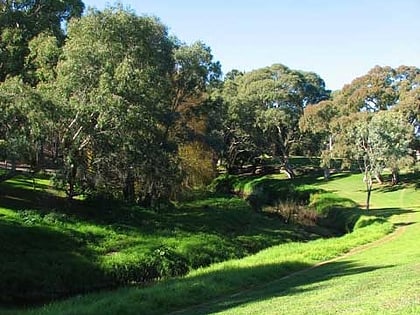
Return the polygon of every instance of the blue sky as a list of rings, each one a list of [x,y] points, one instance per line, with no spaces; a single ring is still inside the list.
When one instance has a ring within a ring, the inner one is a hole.
[[[157,16],[168,27],[170,32],[186,43],[191,43],[199,39],[211,47],[215,60],[219,60],[225,73],[233,69],[248,71],[280,62],[290,68],[317,72],[325,81],[328,88],[335,90],[359,76],[363,75],[376,65],[388,65],[394,67],[404,64],[420,67],[420,0],[255,0],[214,0],[210,1],[176,0],[124,0],[119,1],[140,15],[144,14]],[[84,0],[85,5],[101,9],[116,2],[115,1],[99,0]]]

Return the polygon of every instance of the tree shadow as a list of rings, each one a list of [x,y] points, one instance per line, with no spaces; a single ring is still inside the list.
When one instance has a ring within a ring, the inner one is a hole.
[[[270,218],[266,216],[252,212],[245,202],[239,199],[228,196],[211,198],[157,211],[110,200],[69,200],[65,197],[53,195],[46,190],[28,188],[31,184],[22,179],[13,185],[2,183],[0,187],[0,206],[10,209],[18,213],[29,210],[34,211],[42,217],[52,214],[63,214],[56,216],[57,221],[64,223],[71,223],[81,221],[107,227],[119,233],[139,233],[147,235],[175,236],[177,232],[200,233],[207,233],[219,236],[227,240],[231,240],[236,237],[244,235],[258,235],[263,232],[258,229],[258,223],[267,228],[272,228],[273,242],[266,246],[279,244],[278,238],[283,236],[289,240],[295,227],[283,225],[279,219]],[[251,251],[262,249],[261,245]],[[299,240],[303,238],[296,237],[292,240]],[[271,234],[266,229],[265,234]],[[284,228],[281,232],[280,227]]]
[[[371,190],[374,191],[384,193],[386,193],[395,192],[403,189],[406,188],[406,185],[402,184],[391,185],[387,184],[383,184],[382,186],[374,188]]]
[[[411,225],[416,224],[416,222],[402,222],[398,223],[394,223],[395,226],[398,227],[410,226]]]
[[[358,274],[372,272],[379,269],[394,267],[393,265],[379,266],[362,266],[350,261],[334,261],[306,271],[300,272],[281,278],[285,270],[293,271],[305,269],[311,266],[300,263],[287,262],[287,263],[267,265],[250,268],[244,268],[230,269],[216,272],[216,274],[209,274],[189,279],[184,279],[180,281],[190,282],[191,287],[198,284],[201,286],[211,287],[216,279],[224,279],[224,281],[234,279],[245,279],[242,290],[227,297],[221,298],[205,304],[174,312],[170,314],[211,314],[219,312],[252,302],[266,300],[276,297],[285,296],[291,296],[316,289],[320,286],[309,286],[312,284],[320,284],[331,279],[344,277]],[[254,286],[254,279],[258,279],[258,283],[266,283],[263,285],[258,285]]]
[[[397,215],[401,215],[410,213],[414,212],[413,210],[400,208],[373,208],[368,211],[362,210],[361,213],[362,215],[369,216],[381,217],[386,219],[391,217],[392,216]]]
[[[16,221],[0,218],[0,247],[2,252],[0,256],[0,306],[24,306],[38,304],[60,298],[68,297],[75,294],[86,293],[110,286],[103,271],[88,258],[92,253],[78,238],[73,235],[50,228],[29,223],[24,225]]]

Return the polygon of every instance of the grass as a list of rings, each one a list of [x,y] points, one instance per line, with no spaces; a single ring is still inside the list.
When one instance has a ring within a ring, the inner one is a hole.
[[[279,226],[278,220],[255,214],[246,207],[241,199],[212,198],[183,204],[181,208],[159,213],[135,208],[115,210],[110,214],[103,210],[103,217],[90,208],[72,209],[75,215],[71,216],[64,210],[45,213],[40,210],[1,209],[0,214],[7,242],[3,243],[7,251],[19,259],[13,275],[19,279],[19,270],[27,272],[20,279],[33,279],[30,270],[37,259],[49,262],[44,268],[55,275],[61,267],[76,278],[85,278],[90,284],[95,283],[95,271],[101,276],[104,270],[122,272],[122,279],[134,271],[129,266],[138,265],[140,253],[144,253],[141,259],[160,258],[155,267],[168,270],[184,267],[184,259],[195,254],[205,258],[206,264],[214,262],[214,256],[223,260],[246,254],[237,250],[243,248],[249,254],[263,247],[272,246],[253,255],[240,259],[233,259],[192,270],[185,276],[163,280],[150,287],[129,287],[112,291],[89,294],[33,309],[2,308],[0,313],[9,314],[162,314],[182,310],[186,313],[204,313],[227,310],[237,306],[241,308],[255,303],[258,293],[249,299],[245,296],[242,300],[244,290],[251,295],[254,290],[268,290],[260,287],[266,283],[347,252],[358,245],[365,244],[382,237],[393,230],[393,225],[386,220],[398,214],[402,217],[412,212],[406,208],[418,204],[418,193],[413,185],[405,184],[394,190],[376,187],[375,194],[383,196],[375,202],[376,209],[364,214],[356,224],[357,230],[342,237],[305,242],[291,242],[298,233],[286,225]],[[318,278],[310,273],[296,282],[284,282],[281,296],[287,296],[292,304],[296,302],[295,295],[305,291],[301,286],[314,286],[317,293],[319,283],[389,269],[344,261],[330,264],[331,269],[320,274]],[[352,199],[357,203],[363,202],[355,184],[360,180],[358,175],[335,176],[329,183],[318,180],[314,184],[322,190],[334,190],[338,193],[344,188],[347,195],[344,200]],[[54,260],[35,255],[28,259],[28,265],[22,265],[22,255],[31,248],[47,243],[51,239],[47,252],[57,252],[56,258],[63,254],[61,265]],[[10,283],[15,283],[13,278],[2,278],[4,292],[10,288]],[[262,295],[267,302],[275,298],[275,294]],[[2,277],[10,273],[2,262]],[[33,242],[25,248],[26,236],[33,238]],[[153,245],[146,252],[142,246],[149,242]],[[238,301],[230,295],[239,293]],[[210,301],[214,302],[196,307],[191,307]],[[91,270],[86,274],[81,274],[80,270]],[[392,200],[391,207],[387,207],[387,202]],[[412,283],[406,283],[405,287],[411,287]],[[225,255],[226,251],[231,253],[231,257]],[[408,223],[406,219],[399,223]],[[35,278],[34,282],[43,280]],[[120,220],[115,223],[116,216]]]
[[[19,176],[0,184],[0,247],[2,251],[0,258],[0,303],[4,305],[27,305],[94,291],[132,284],[147,284],[153,281],[184,274],[193,269],[230,259],[244,257],[265,248],[287,242],[299,240],[303,241],[317,236],[303,231],[298,227],[283,224],[278,218],[253,212],[244,200],[237,198],[214,196],[183,203],[178,206],[156,212],[151,210],[114,203],[102,203],[76,200],[70,203],[58,192],[52,189],[48,179]]]
[[[231,260],[193,271],[183,278],[165,281],[149,288],[138,288],[124,289],[111,292],[90,295],[46,306],[42,309],[28,312],[28,314],[145,314],[166,314],[193,305],[203,303],[211,299],[219,298],[239,291],[246,290],[274,279],[308,267],[318,262],[331,258],[348,251],[352,248],[379,238],[393,230],[391,224],[374,224],[337,239],[320,240],[307,243],[291,243],[276,246],[240,260]]]
[[[407,212],[399,216],[393,216],[390,221],[404,229],[395,238],[356,254],[323,265],[318,268],[294,275],[287,279],[281,279],[255,289],[227,298],[218,300],[201,307],[193,308],[178,314],[206,314],[210,313],[225,314],[420,314],[420,294],[418,290],[420,275],[419,266],[420,250],[418,246],[418,240],[420,236],[420,212],[419,193],[412,189],[404,188],[404,190],[392,193],[394,205],[399,201],[401,207],[410,207],[414,212]],[[378,197],[383,196],[384,201],[377,200],[377,205],[382,208],[374,211],[381,211],[388,200],[388,193],[378,193]]]
[[[338,281],[342,287],[340,279],[366,275],[384,272],[393,268],[379,261],[377,256],[371,257],[372,265],[347,260],[331,263],[295,279],[280,281],[274,284],[279,290],[270,291],[271,286],[264,287],[265,283],[288,275],[292,272],[300,270],[347,252],[357,246],[379,239],[393,230],[393,225],[386,220],[391,217],[397,225],[396,214],[403,218],[400,223],[407,223],[407,217],[412,211],[405,208],[414,206],[418,201],[418,192],[412,187],[407,185],[398,190],[390,191],[377,191],[377,195],[384,195],[376,201],[376,209],[366,214],[359,220],[365,220],[370,217],[382,219],[380,220],[370,220],[368,224],[356,223],[359,228],[343,237],[305,242],[294,242],[277,245],[242,259],[233,259],[193,271],[182,277],[162,281],[155,285],[144,288],[137,287],[120,289],[115,291],[91,294],[48,305],[41,308],[26,311],[13,309],[9,312],[16,314],[135,314],[164,314],[181,310],[185,313],[200,314],[228,310],[232,308],[231,312],[260,313],[257,308],[264,309],[263,313],[275,313],[275,307],[282,309],[278,304],[265,306],[256,304],[260,296],[266,303],[278,303],[274,300],[279,297],[289,301],[288,307],[303,310],[297,297],[306,292],[318,292],[322,295],[324,284],[330,281]],[[331,189],[331,187],[347,187],[346,192],[351,191],[350,187],[355,187],[352,182],[358,180],[358,175],[337,177],[330,182],[318,182],[321,189]],[[412,289],[413,284],[412,273],[402,277],[401,288],[411,288],[410,294],[407,298],[410,304],[405,311],[410,312],[416,297]],[[334,297],[332,297],[318,313],[328,313]],[[402,249],[410,248],[416,236],[414,234]],[[392,195],[389,199],[395,200],[391,208],[387,208],[388,194]],[[336,305],[346,305],[343,293]],[[355,202],[361,202],[358,198],[359,194],[356,189],[354,196],[350,193],[349,197],[355,197]],[[308,296],[308,305],[318,300]],[[413,267],[411,258],[407,258],[406,265]],[[214,302],[196,307],[190,307],[210,301]],[[413,252],[412,257],[418,257],[418,252]],[[323,303],[316,302],[316,306],[322,307]],[[360,284],[354,284],[353,291]],[[376,305],[372,304],[369,308],[374,309]],[[398,271],[403,271],[404,267],[399,267]],[[319,272],[323,268],[328,268],[323,272]],[[401,304],[394,309],[401,309]],[[387,254],[392,255],[392,249]],[[345,186],[346,180],[350,184]],[[237,298],[231,294],[238,294]],[[206,202],[199,207],[204,207]],[[332,289],[329,293],[334,294]]]

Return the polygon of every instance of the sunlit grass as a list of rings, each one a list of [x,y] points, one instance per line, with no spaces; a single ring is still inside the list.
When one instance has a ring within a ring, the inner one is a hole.
[[[226,310],[232,308],[232,314],[242,311],[235,306],[246,307],[247,303],[242,303],[242,293],[238,302],[230,295],[250,290],[249,304],[251,308],[243,313],[262,313],[258,309],[270,314],[270,303],[274,303],[272,307],[282,309],[275,299],[277,295],[266,288],[260,288],[266,283],[347,252],[353,248],[380,238],[393,230],[393,225],[387,221],[391,216],[394,223],[407,222],[405,215],[410,215],[404,208],[418,205],[418,193],[412,185],[408,184],[395,190],[379,189],[375,193],[384,196],[375,203],[375,208],[360,219],[366,223],[357,224],[354,232],[338,238],[305,242],[292,242],[274,246],[242,259],[233,259],[195,270],[180,278],[165,280],[155,285],[145,288],[125,288],[110,292],[97,293],[53,303],[42,308],[27,311],[12,309],[11,314],[163,314],[184,309],[185,314],[201,314]],[[151,236],[144,233],[140,239],[135,237],[139,231],[135,228],[124,229],[127,223],[100,225],[76,222],[79,226],[71,237],[85,244],[84,249],[91,253],[102,253],[101,259],[97,260],[99,264],[120,270],[122,266],[138,262],[142,252],[143,242],[156,241],[155,245],[166,244],[149,254],[166,255],[176,262],[178,255],[199,252],[206,258],[211,257],[212,247],[217,252],[224,252],[230,246],[228,242],[219,240],[221,234],[230,235],[228,239],[245,228],[256,227],[255,234],[242,235],[235,237],[243,246],[249,242],[261,242],[269,247],[268,238],[263,237],[263,231],[269,231],[269,237],[275,237],[283,228],[265,227],[253,221],[255,217],[241,207],[241,201],[234,199],[228,201],[221,198],[212,200],[185,203],[184,213],[161,214],[173,228],[166,227],[158,230],[162,234]],[[280,281],[280,296],[292,304],[296,303],[297,294],[308,291],[322,292],[324,281],[333,281],[359,274],[363,276],[371,272],[381,272],[392,268],[381,265],[377,255],[370,260],[379,265],[367,266],[352,261],[327,265],[329,269],[319,275],[310,273],[295,280]],[[341,196],[342,188],[345,192],[343,199],[358,202],[359,192],[355,184],[360,180],[359,175],[345,176],[326,182],[320,180],[316,182],[319,189],[333,191]],[[407,298],[408,308],[404,308],[394,299],[389,303],[397,305],[393,308],[410,314],[410,309],[417,310],[413,302],[414,293],[410,290],[412,282],[407,281],[414,274],[410,274],[397,284],[408,291]],[[270,292],[262,296],[268,304],[254,306],[252,292],[253,288]],[[318,307],[324,304],[319,304],[314,296],[308,297],[306,307],[300,306],[295,309],[309,312],[311,300]],[[194,230],[194,238],[184,239],[188,233],[181,228],[190,230],[200,222],[209,224]],[[320,309],[319,314],[326,313],[333,300],[319,292],[325,301],[325,307]],[[145,211],[147,226],[158,223],[153,213]],[[188,212],[194,215],[181,226],[175,224],[180,217],[188,216]],[[207,232],[209,225],[218,226],[216,234],[211,235]],[[16,220],[14,212],[6,209],[9,220]],[[361,283],[355,282],[351,288],[357,291],[357,287],[364,288]],[[346,305],[344,294],[336,305]],[[292,240],[294,236],[283,232],[284,239]],[[197,308],[190,307],[210,301],[216,301]],[[239,221],[238,230],[227,230]],[[371,303],[365,310],[375,309],[376,303]],[[395,200],[391,202],[392,208],[386,207],[389,200]],[[135,216],[130,218],[131,222],[137,222]],[[120,227],[124,230],[125,237],[121,235]],[[178,252],[172,252],[177,244]],[[390,288],[388,296],[392,295]]]
[[[239,258],[280,243],[306,239],[307,234],[301,234],[300,228],[283,224],[278,218],[268,217],[252,211],[245,201],[239,198],[223,197],[210,197],[181,204],[175,207],[157,211],[115,203],[100,204],[88,201],[69,201],[58,193],[48,193],[51,188],[49,180],[20,176],[0,184],[1,193],[0,200],[0,246],[3,250],[0,260],[1,271],[0,278],[1,303],[15,304],[41,302],[56,298],[135,283],[142,284],[185,273],[191,269],[234,258]]]
[[[416,207],[416,214],[410,213],[393,218],[396,223],[402,221],[409,224],[404,232],[396,238],[378,246],[343,259],[294,276],[284,281],[277,281],[248,292],[212,303],[200,308],[191,309],[181,314],[205,314],[209,313],[226,314],[419,314],[420,308],[420,292],[418,291],[420,274],[418,267],[420,252],[417,242],[420,237],[420,208]]]
[[[164,314],[193,305],[200,304],[209,300],[232,294],[238,291],[245,290],[310,266],[318,262],[331,258],[348,251],[352,248],[379,238],[393,230],[391,224],[374,224],[368,227],[358,230],[341,238],[315,241],[307,243],[292,243],[276,246],[240,260],[232,260],[193,271],[183,278],[163,282],[152,287],[143,289],[137,288],[118,290],[114,292],[95,294],[80,298],[52,304],[34,312],[42,314],[116,314]]]

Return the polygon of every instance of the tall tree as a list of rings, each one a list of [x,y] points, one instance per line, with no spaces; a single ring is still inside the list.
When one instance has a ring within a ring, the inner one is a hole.
[[[366,202],[366,207],[369,211],[370,204],[370,200],[373,184],[373,179],[376,175],[381,173],[384,168],[388,167],[393,170],[393,174],[396,174],[395,170],[410,163],[410,152],[409,145],[413,135],[413,127],[404,118],[401,114],[393,111],[380,111],[376,113],[370,113],[366,112],[354,113],[348,116],[342,116],[336,123],[340,130],[335,139],[334,150],[339,156],[349,158],[358,162],[364,177],[367,195]]]
[[[200,41],[189,45],[177,43],[174,51],[175,67],[172,77],[172,93],[171,118],[168,122],[167,133],[168,138],[179,144],[180,167],[184,178],[183,183],[185,187],[194,187],[207,184],[215,176],[216,166],[215,159],[217,148],[217,131],[221,129],[221,122],[220,111],[222,103],[212,95],[215,88],[220,84],[221,70],[219,62],[214,61],[210,48]]]
[[[330,92],[326,90],[324,81],[315,73],[292,70],[283,65],[276,64],[271,66],[246,73],[227,80],[225,84],[225,98],[229,107],[229,130],[235,130],[234,134],[243,137],[253,145],[248,147],[263,148],[263,151],[282,158],[286,171],[291,178],[295,174],[289,162],[289,157],[292,145],[300,140],[301,134],[298,128],[298,123],[305,107],[311,104],[327,99]],[[254,156],[261,152],[255,151]]]
[[[309,134],[316,135],[318,142],[321,142],[321,152],[316,152],[321,154],[321,165],[324,169],[324,176],[327,180],[330,176],[331,161],[333,156],[332,152],[333,142],[333,135],[334,133],[332,121],[338,117],[339,111],[333,100],[326,100],[318,103],[307,106],[304,110],[304,112],[299,121],[299,127],[302,132]]]
[[[335,145],[336,139],[342,133],[343,127],[341,124],[357,113],[374,113],[382,111],[396,111],[402,113],[406,121],[414,127],[414,136],[410,145],[411,149],[417,149],[419,136],[419,114],[420,104],[419,100],[420,82],[420,69],[415,67],[401,66],[397,68],[385,67],[376,66],[365,75],[355,79],[351,83],[344,86],[342,90],[334,94],[331,101],[326,103],[322,102],[313,106],[307,107],[300,123],[302,129],[313,133],[324,134],[326,129],[328,132],[328,137],[330,138],[328,150],[324,150],[324,157],[331,157],[331,146]],[[394,182],[398,177],[398,167],[392,167]],[[324,124],[324,130],[319,128],[320,124]],[[385,120],[391,124],[391,120]]]
[[[40,94],[17,78],[11,78],[0,84],[0,155],[6,160],[11,161],[13,172],[18,161],[30,164],[31,166],[36,167],[39,163],[40,155],[42,151],[42,143],[49,127],[50,115],[54,110],[50,103],[44,101]]]
[[[57,67],[57,82],[52,83],[59,92],[66,126],[61,139],[61,149],[63,169],[62,175],[70,197],[77,193],[76,184],[81,187],[91,186],[113,192],[120,190],[125,198],[131,200],[138,198],[148,204],[168,194],[173,183],[170,179],[176,172],[174,165],[174,148],[167,143],[164,136],[164,128],[170,109],[171,84],[170,79],[174,66],[172,55],[173,44],[167,33],[166,27],[154,18],[137,16],[120,8],[110,8],[101,12],[93,10],[81,19],[70,22],[68,29],[68,39],[63,51],[63,56]]]
[[[29,52],[28,43],[35,37],[44,32],[48,32],[58,39],[61,45],[63,43],[65,35],[63,25],[69,22],[70,18],[80,17],[84,9],[84,5],[82,0],[9,0],[0,2],[0,61],[0,82],[5,80],[7,76],[20,76],[24,77],[25,59]]]

